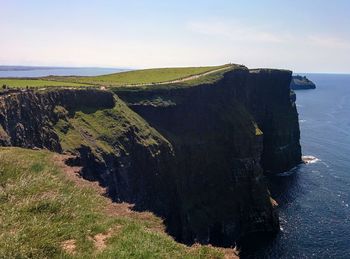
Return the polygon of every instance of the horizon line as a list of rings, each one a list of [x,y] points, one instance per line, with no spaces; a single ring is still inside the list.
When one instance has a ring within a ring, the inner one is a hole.
[[[87,68],[94,69],[111,69],[132,70],[150,69],[159,68],[173,68],[180,67],[178,68],[185,67],[193,67],[210,66],[214,66],[216,65],[212,65],[190,66],[177,66],[155,67],[124,67],[102,66],[79,66],[51,65],[16,65],[0,64],[0,67],[18,67],[39,68],[51,68],[62,69],[66,68],[75,69],[89,69]],[[281,68],[276,68],[264,67],[259,69],[279,69],[288,70],[292,71],[293,75],[296,74],[333,74],[346,75],[350,75],[350,71],[348,72],[334,72],[330,71],[324,72],[312,72],[298,71],[294,71],[290,69]],[[253,69],[255,68],[251,68],[247,67],[249,69]]]

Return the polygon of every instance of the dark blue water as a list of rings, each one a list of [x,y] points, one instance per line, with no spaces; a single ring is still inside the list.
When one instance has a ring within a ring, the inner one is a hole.
[[[80,76],[96,76],[106,74],[115,73],[125,71],[128,69],[112,68],[94,68],[86,67],[80,68],[58,67],[10,67],[0,66],[0,77],[39,77],[52,75],[61,76],[73,76],[71,75]]]
[[[320,160],[312,164],[300,165],[290,176],[271,177],[271,192],[279,204],[279,208],[282,231],[277,238],[269,247],[258,253],[261,258],[350,258],[350,113],[350,75],[308,74],[306,76],[316,83],[318,89],[296,91],[301,131],[301,140],[303,155],[312,155]]]

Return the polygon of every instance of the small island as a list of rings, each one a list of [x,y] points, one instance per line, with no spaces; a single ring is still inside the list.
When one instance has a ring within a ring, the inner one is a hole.
[[[295,75],[297,76],[292,76],[291,85],[290,83],[290,88],[293,90],[298,90],[315,89],[316,87],[316,85],[310,80],[305,76]]]

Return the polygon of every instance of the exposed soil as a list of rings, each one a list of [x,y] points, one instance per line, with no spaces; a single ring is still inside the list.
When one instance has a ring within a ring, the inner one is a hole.
[[[73,255],[75,254],[76,246],[76,241],[73,239],[69,239],[71,240],[67,240],[63,242],[62,242],[61,246],[63,250],[67,252],[69,254]]]

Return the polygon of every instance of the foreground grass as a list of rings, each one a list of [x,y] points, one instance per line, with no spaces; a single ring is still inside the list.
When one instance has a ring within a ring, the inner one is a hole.
[[[37,88],[54,87],[79,87],[84,86],[87,84],[83,84],[68,82],[61,82],[53,81],[38,79],[20,79],[0,78],[0,86],[1,88],[4,84],[5,85],[11,88],[20,88],[33,87]]]
[[[216,258],[224,256],[215,248],[199,246],[190,248],[176,242],[163,232],[151,230],[148,226],[162,223],[154,216],[145,219],[108,215],[105,210],[108,200],[90,188],[79,186],[68,180],[62,169],[53,163],[54,154],[47,151],[35,151],[17,148],[0,148],[0,258]],[[111,234],[106,241],[106,247],[102,250],[97,250],[91,238],[100,233],[105,233],[112,230]],[[61,245],[65,243],[74,242],[74,252],[69,252]]]
[[[228,68],[232,65],[224,65],[222,66],[194,67],[168,68],[150,69],[131,71],[112,74],[92,77],[55,77],[55,76],[46,78],[49,80],[72,82],[84,84],[98,85],[110,87],[113,86],[119,86],[148,85],[184,79],[193,76],[200,75],[205,73],[223,68]]]

